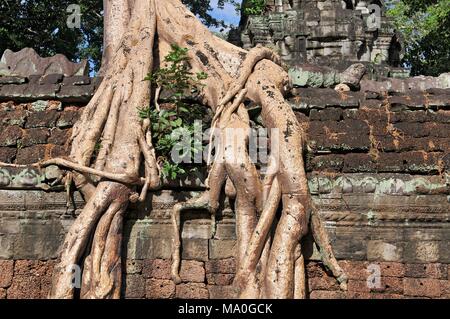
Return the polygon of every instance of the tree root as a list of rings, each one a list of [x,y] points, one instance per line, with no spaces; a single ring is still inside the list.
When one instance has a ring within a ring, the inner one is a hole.
[[[179,271],[181,260],[181,213],[186,210],[205,209],[210,212],[212,221],[211,237],[215,236],[215,217],[223,190],[235,197],[238,245],[237,260],[238,269],[235,282],[241,298],[302,298],[306,297],[304,260],[300,243],[310,224],[325,263],[345,287],[346,277],[333,255],[327,234],[318,215],[313,211],[310,217],[311,203],[302,153],[304,135],[294,113],[282,95],[288,76],[280,66],[280,58],[271,50],[259,47],[247,52],[213,36],[178,0],[157,1],[153,0],[111,0],[104,3],[121,8],[120,23],[114,25],[108,12],[105,24],[116,28],[117,34],[106,43],[108,62],[104,80],[74,128],[70,160],[56,158],[38,165],[58,165],[74,171],[74,182],[85,192],[87,204],[70,229],[64,243],[59,264],[55,268],[50,296],[54,298],[73,298],[75,288],[71,286],[72,275],[67,269],[82,262],[85,255],[81,297],[86,298],[116,298],[120,297],[121,266],[120,262],[123,216],[130,201],[144,201],[148,191],[159,187],[159,172],[154,149],[151,142],[150,121],[138,119],[137,108],[148,105],[152,99],[148,82],[142,81],[153,69],[153,59],[156,52],[165,55],[171,43],[187,47],[193,72],[201,71],[208,74],[208,83],[201,100],[215,111],[212,126],[222,132],[214,161],[208,156],[209,175],[207,191],[197,198],[175,205],[172,215],[173,230],[172,277],[177,284],[181,282]],[[262,117],[265,127],[275,131],[270,134],[279,138],[272,142],[268,173],[262,181],[255,166],[250,160],[246,144],[249,136],[239,133],[250,128],[248,114],[243,104],[246,98],[262,106]],[[100,140],[102,147],[96,162],[92,163],[92,155]],[[103,178],[96,187],[90,179],[90,174]],[[143,157],[146,177],[138,176]],[[154,52],[155,34],[158,38],[158,51]],[[227,129],[234,130],[229,139],[225,139]],[[135,185],[143,187],[140,194],[135,192]],[[282,207],[280,219],[276,218],[278,207]]]

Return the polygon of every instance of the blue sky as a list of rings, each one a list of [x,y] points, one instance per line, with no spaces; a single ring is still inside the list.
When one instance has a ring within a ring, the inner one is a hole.
[[[228,23],[230,23],[236,25],[239,23],[240,18],[236,11],[234,7],[228,3],[225,6],[223,10],[221,10],[217,8],[217,1],[219,0],[212,0],[210,5],[214,8],[211,14],[214,17],[218,19],[223,20]]]

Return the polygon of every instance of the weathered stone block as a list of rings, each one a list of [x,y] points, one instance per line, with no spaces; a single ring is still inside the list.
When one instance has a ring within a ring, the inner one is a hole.
[[[172,243],[171,239],[167,238],[156,238],[140,237],[134,236],[136,237],[126,238],[123,244],[127,244],[127,256],[132,259],[170,259],[171,257],[172,251],[171,247]]]
[[[66,108],[61,114],[61,115],[58,120],[56,125],[60,128],[66,128],[71,127],[77,122],[81,115],[81,110],[79,110],[75,108]]]
[[[227,286],[232,284],[235,277],[235,275],[233,274],[220,274],[210,273],[206,275],[208,285],[212,285]]]
[[[366,278],[369,274],[368,267],[369,263],[364,261],[341,261],[339,263],[347,275],[349,279],[353,279],[358,280],[362,278]]]
[[[69,86],[63,85],[59,91],[56,95],[57,98],[65,102],[89,102],[95,92],[95,86],[92,84],[88,85],[71,85]]]
[[[369,288],[368,284],[364,277],[362,277],[361,280],[356,280],[350,279],[348,283],[348,291],[351,293],[359,292],[360,293],[367,293],[371,291],[371,288]]]
[[[423,241],[421,242],[417,242],[415,246],[415,250],[416,260],[422,262],[431,262],[431,263],[439,261],[439,242],[435,241]]]
[[[24,131],[24,134],[22,138],[21,145],[23,147],[27,147],[38,144],[46,144],[49,135],[49,130],[46,128],[32,128],[34,129],[29,129]]]
[[[16,146],[21,138],[23,134],[22,129],[18,126],[13,125],[15,126],[9,126],[4,129],[3,128],[0,132],[0,146],[8,147],[9,146]]]
[[[46,147],[43,145],[35,145],[30,147],[19,149],[17,153],[16,163],[19,164],[30,164],[38,162],[44,159],[45,157]]]
[[[48,142],[52,144],[59,145],[63,145],[68,141],[71,136],[72,131],[67,129],[62,129],[56,128],[52,130],[51,129],[51,133],[49,139],[48,137]]]
[[[208,288],[209,294],[209,298],[212,299],[237,299],[237,292],[236,292],[234,287],[232,286],[219,286],[209,285]]]
[[[208,299],[209,297],[209,292],[205,284],[197,283],[189,283],[185,284],[181,284],[176,286],[176,298],[181,299]]]
[[[371,156],[367,154],[346,154],[344,157],[344,161],[342,169],[342,172],[347,173],[372,172],[376,171],[376,165]]]
[[[401,278],[405,276],[405,266],[403,263],[395,262],[379,262],[381,263],[377,263],[380,267],[381,271],[381,275],[384,277],[397,277]]]
[[[235,223],[233,222],[228,222],[226,223],[219,223],[217,226],[216,234],[215,235],[215,239],[223,240],[228,239],[235,239],[236,237],[236,230]]]
[[[16,109],[16,108],[11,110],[5,111],[0,111],[0,124],[2,124],[10,126],[16,125],[20,127],[23,127],[27,118],[27,115],[26,110],[22,109]]]
[[[202,262],[187,260],[183,260],[181,263],[180,272],[180,276],[182,281],[185,282],[204,283],[205,281],[205,274],[204,263]]]
[[[14,267],[14,275],[24,275],[41,277],[46,276],[51,276],[52,274],[55,263],[54,261],[27,260],[16,260]]]
[[[16,155],[17,151],[17,149],[13,147],[0,147],[0,161],[6,163],[12,163]]]
[[[323,277],[314,277],[309,279],[308,282],[308,287],[310,291],[319,290],[338,290],[339,288],[339,284],[336,279],[332,277],[325,276]]]
[[[368,242],[367,250],[367,254],[368,260],[381,261],[402,261],[403,249],[399,244],[389,243],[377,240]]]
[[[51,145],[51,144],[47,146],[49,151],[48,153],[50,158],[55,158],[67,156],[70,154],[70,149],[65,146],[61,145]]]
[[[143,264],[145,263],[141,260],[137,260],[133,259],[134,260],[127,259],[124,266],[124,270],[126,274],[138,274],[142,273],[143,269]]]
[[[442,292],[441,281],[437,279],[424,279],[408,278],[404,278],[404,294],[407,296],[428,297],[433,298],[440,297]]]
[[[182,244],[182,259],[190,260],[207,261],[208,259],[208,240],[204,239],[183,239]]]
[[[143,261],[143,266],[142,273],[145,278],[166,279],[171,279],[171,275],[170,271],[171,267],[171,261],[169,260],[155,259],[148,260],[150,259],[147,259]]]
[[[39,79],[39,84],[43,85],[48,84],[57,84],[62,82],[64,76],[63,74],[59,74],[55,73],[53,74],[47,74],[41,77],[40,81]]]
[[[318,155],[320,156],[315,156],[311,159],[307,160],[306,164],[308,171],[332,171],[339,172],[343,169],[344,163],[344,156],[340,155]]]
[[[236,255],[236,241],[234,240],[210,240],[209,243],[209,258],[212,259],[224,259],[228,258],[233,257]]]
[[[146,282],[144,278],[140,275],[128,275],[127,274],[125,282],[124,280],[125,288],[124,297],[130,299],[140,299],[145,297],[146,293]]]
[[[57,121],[60,115],[60,113],[56,110],[46,110],[48,111],[40,112],[32,112],[29,116],[25,126],[27,128],[33,128],[42,127],[51,128],[55,127]]]
[[[344,292],[340,291],[324,291],[318,290],[310,293],[309,298],[312,299],[346,299],[346,296]]]
[[[2,288],[0,288],[0,299],[6,299],[6,289]]]
[[[27,79],[26,77],[14,76],[0,76],[0,85],[18,84],[22,84],[26,83]]]
[[[206,273],[212,273],[231,274],[235,274],[236,270],[236,263],[234,258],[227,258],[229,259],[215,260],[211,260],[206,262],[205,265]]]
[[[63,85],[67,86],[74,85],[89,85],[91,82],[91,78],[88,76],[72,76],[68,77],[64,77],[63,84]]]
[[[12,260],[0,260],[0,288],[6,288],[10,286],[12,282],[14,265],[14,261]]]
[[[24,275],[14,275],[11,286],[7,289],[7,293],[8,299],[39,299],[41,296],[41,278],[36,276]]]
[[[146,281],[146,297],[149,299],[170,299],[175,297],[176,287],[173,281],[169,280],[157,279],[150,279]]]
[[[443,264],[435,263],[430,264],[406,264],[406,276],[414,278],[422,278],[443,279],[447,279],[447,265]]]

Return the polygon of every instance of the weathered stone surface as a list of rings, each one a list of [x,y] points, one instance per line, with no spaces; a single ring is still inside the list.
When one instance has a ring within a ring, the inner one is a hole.
[[[12,163],[14,158],[15,158],[17,151],[17,149],[13,147],[0,147],[0,161],[3,162],[8,163]]]
[[[13,276],[14,262],[15,261],[9,260],[0,260],[0,288],[7,288],[11,285]]]
[[[6,289],[2,288],[0,288],[0,299],[6,299]]]
[[[208,288],[209,294],[209,298],[212,299],[237,299],[238,294],[233,286],[219,286],[209,285]]]
[[[384,277],[397,277],[401,278],[405,276],[405,264],[397,262],[383,262],[379,263],[376,263],[380,266],[381,274]]]
[[[81,75],[81,76],[69,76],[64,77],[63,81],[63,85],[65,86],[78,85],[78,86],[83,85],[87,85],[91,84],[91,79],[89,76],[85,76]]]
[[[405,291],[404,292],[406,296],[428,297],[435,298],[441,296],[441,282],[436,279],[424,279],[408,278],[404,278],[404,287]]]
[[[215,285],[224,286],[231,285],[233,282],[235,275],[233,274],[220,274],[210,273],[206,275],[208,285]]]
[[[204,239],[199,239],[195,238],[197,239],[183,239],[182,244],[183,247],[182,252],[182,257],[183,259],[203,261],[207,261],[208,259],[208,240]]]
[[[4,129],[0,132],[0,146],[8,147],[9,146],[16,146],[22,137],[23,133],[22,129],[20,127],[13,125],[15,126],[9,126]]]
[[[77,122],[81,115],[81,111],[78,109],[74,107],[70,108],[66,108],[61,114],[57,122],[56,126],[59,128],[66,128],[71,127]]]
[[[39,79],[39,84],[43,85],[50,84],[56,84],[61,83],[64,77],[64,75],[62,74],[47,74],[43,76],[42,76],[40,80]]]
[[[48,129],[46,128],[33,128],[35,129],[31,129],[25,130],[21,141],[21,146],[23,147],[27,147],[38,144],[46,144],[48,138],[50,134]]]
[[[0,122],[6,125],[7,125],[11,126],[16,125],[22,128],[25,123],[27,117],[27,113],[26,110],[20,108],[16,108],[14,109],[0,110]]]
[[[131,275],[126,276],[126,279],[124,283],[125,284],[123,288],[125,289],[124,296],[125,298],[132,299],[140,299],[145,297],[146,293],[146,282],[144,278],[140,275],[134,275],[129,274]]]
[[[150,279],[146,281],[146,297],[149,299],[170,299],[175,297],[176,288],[174,282],[170,280],[156,279]]]
[[[205,263],[196,261],[188,260],[183,260],[181,263],[180,272],[180,276],[182,281],[185,282],[204,283],[205,281],[205,273],[204,264]]]
[[[205,284],[197,283],[189,283],[185,284],[181,284],[176,286],[176,298],[181,299],[208,299],[209,297],[209,292]]]
[[[48,139],[48,143],[59,145],[63,145],[67,143],[71,136],[72,132],[70,129],[64,129],[54,128],[56,129],[52,129],[50,133],[50,137]]]
[[[355,4],[344,1],[311,1],[305,2],[293,1],[276,1],[270,0],[265,2],[266,6],[262,15],[244,16],[242,23],[244,28],[239,36],[232,32],[229,39],[236,44],[243,43],[244,48],[248,49],[260,44],[272,47],[277,47],[284,62],[292,66],[307,62],[327,66],[331,65],[341,71],[345,69],[355,61],[359,61],[366,64],[371,63],[377,74],[405,76],[410,73],[398,67],[402,54],[401,49],[403,45],[395,32],[395,28],[385,13],[384,6],[376,20],[380,25],[371,22],[371,14],[368,1],[360,1],[355,9]],[[377,33],[373,32],[382,30],[384,31]]]
[[[415,249],[417,260],[424,262],[437,262],[439,259],[439,244],[438,242],[430,241],[425,241],[421,242],[417,242]]]
[[[325,291],[317,290],[310,293],[309,296],[310,299],[345,299],[346,297],[345,293],[340,291]]]
[[[171,265],[171,261],[169,260],[156,259],[150,260],[147,259],[143,261],[143,266],[142,273],[145,278],[166,279],[170,279],[171,277],[170,273]]]
[[[20,51],[16,52],[7,49],[3,54],[1,61],[9,71],[10,75],[26,76],[32,75],[63,74],[67,76],[78,75],[87,75],[89,71],[86,59],[79,63],[72,63],[64,56],[59,54],[49,58],[42,58],[31,48],[25,48]]]
[[[368,241],[367,254],[368,260],[385,261],[401,261],[402,259],[403,248],[397,244],[380,241]]]
[[[326,276],[322,277],[314,277],[309,279],[308,282],[308,287],[310,291],[319,290],[338,290],[339,288],[339,284],[336,280],[335,278],[334,278]]]
[[[7,295],[8,299],[39,299],[41,296],[41,279],[36,276],[32,276],[28,275],[15,275],[12,282],[11,286],[7,290]]]
[[[234,240],[210,240],[209,243],[209,258],[212,259],[224,259],[232,257],[234,257],[236,253],[236,241]]]
[[[0,76],[0,85],[13,84],[22,84],[26,83],[27,79],[26,77],[14,76]]]
[[[49,111],[39,112],[34,112],[30,114],[26,123],[25,127],[28,128],[35,128],[40,127],[51,128],[55,127],[57,121],[60,115],[60,113],[56,110],[47,110]]]
[[[213,273],[230,274],[234,274],[236,271],[236,263],[234,258],[227,258],[229,259],[215,260],[211,260],[205,263],[206,274],[207,273]]]
[[[145,263],[141,260],[133,260],[127,259],[124,265],[124,272],[127,274],[138,274],[142,273],[143,269],[143,264]]]
[[[56,98],[62,101],[71,103],[72,102],[83,102],[88,103],[91,98],[95,92],[96,87],[92,84],[87,85],[75,85],[65,86],[64,84],[56,94]]]
[[[359,84],[363,76],[366,72],[366,68],[364,64],[358,63],[352,65],[343,72],[341,73],[340,78],[340,83],[348,85],[349,87],[353,89],[357,89],[359,88]]]
[[[448,274],[447,273],[447,265],[441,264],[406,264],[406,269],[405,273],[407,277],[418,278],[422,278],[443,279],[447,279]]]
[[[19,149],[17,153],[16,163],[19,164],[30,164],[38,162],[44,159],[45,158],[46,148],[44,145],[35,145],[33,146]]]

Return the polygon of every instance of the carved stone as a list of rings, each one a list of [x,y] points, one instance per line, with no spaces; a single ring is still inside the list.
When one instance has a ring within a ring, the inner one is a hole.
[[[250,48],[260,44],[271,47],[277,50],[288,65],[293,66],[305,63],[312,63],[324,66],[330,66],[342,71],[351,64],[357,62],[370,63],[381,66],[398,67],[403,53],[403,47],[391,21],[385,14],[383,4],[379,1],[303,0],[290,1],[286,0],[266,0],[266,12],[260,16],[244,17],[240,41],[244,48]]]
[[[79,63],[70,62],[64,55],[58,54],[52,57],[46,58],[41,57],[31,48],[25,48],[18,52],[14,52],[8,49],[4,53],[0,61],[0,76],[16,76],[27,77],[31,75],[41,75],[62,74],[66,76],[84,75],[88,75],[89,71],[87,60],[83,60]]]

